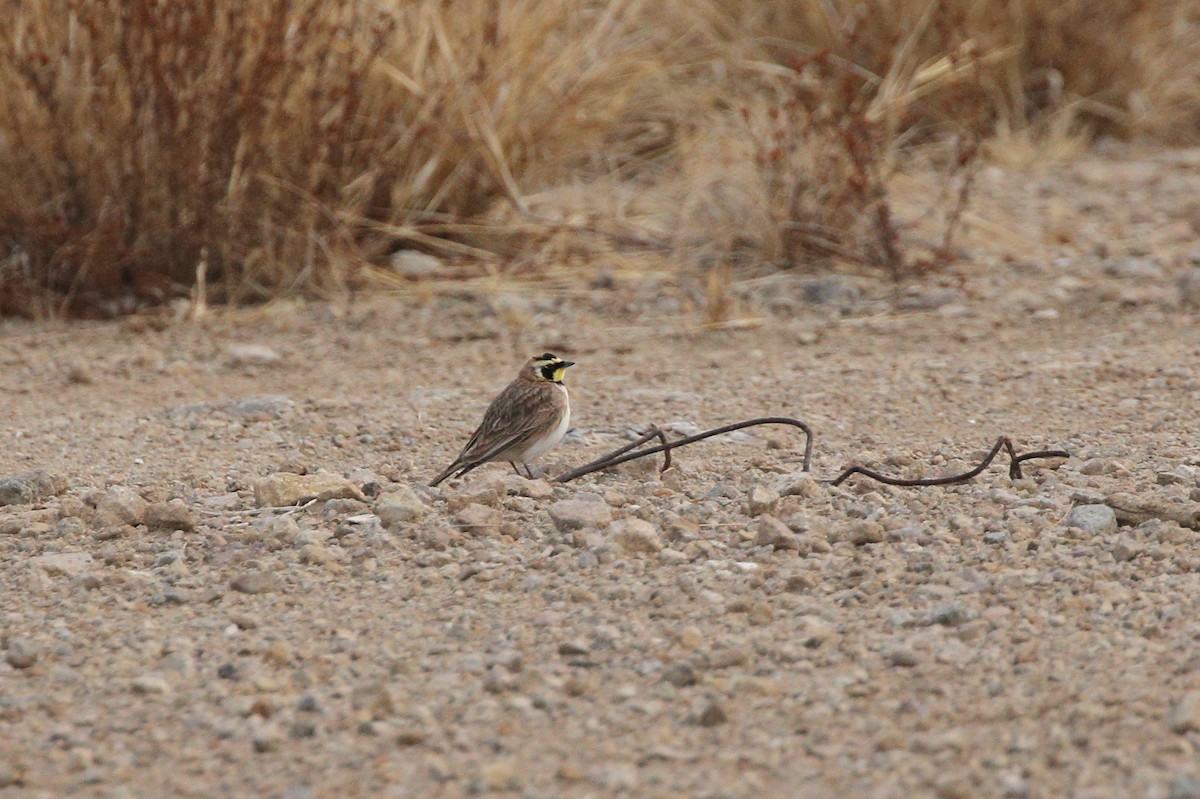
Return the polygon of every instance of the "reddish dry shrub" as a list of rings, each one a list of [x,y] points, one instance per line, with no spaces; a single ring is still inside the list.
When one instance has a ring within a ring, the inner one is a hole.
[[[211,299],[235,301],[262,299],[298,291],[342,290],[357,279],[360,267],[400,240],[453,248],[445,229],[477,215],[498,196],[517,195],[515,177],[592,149],[628,100],[640,74],[653,72],[647,43],[628,16],[551,0],[500,5],[486,0],[421,0],[391,8],[366,0],[205,0],[176,4],[147,0],[0,0],[0,113],[0,310],[20,313],[93,312],[115,299],[123,307],[187,293],[201,277]]]

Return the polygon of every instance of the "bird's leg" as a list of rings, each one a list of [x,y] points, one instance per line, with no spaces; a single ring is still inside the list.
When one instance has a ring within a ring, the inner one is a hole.
[[[525,464],[526,475],[530,480],[535,479],[529,464]]]
[[[520,476],[521,474],[519,467],[517,466],[515,462],[514,462],[509,461],[511,467],[512,466],[515,472]]]

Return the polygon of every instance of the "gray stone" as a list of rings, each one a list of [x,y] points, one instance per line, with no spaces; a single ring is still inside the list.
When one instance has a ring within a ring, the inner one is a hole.
[[[802,285],[801,289],[804,300],[810,304],[829,305],[840,307],[854,305],[861,297],[862,291],[852,278],[844,275],[830,274],[806,280]]]
[[[395,698],[389,685],[380,681],[361,684],[354,688],[351,694],[351,705],[354,710],[359,712],[361,718],[379,721],[397,714],[397,707]]]
[[[851,522],[842,526],[835,531],[832,537],[833,541],[848,541],[857,546],[868,544],[881,543],[884,539],[884,528],[878,523],[873,521],[860,519]]]
[[[800,547],[799,539],[788,526],[775,517],[769,514],[764,514],[759,519],[756,526],[756,533],[754,541],[756,546],[769,546],[777,550],[787,550],[798,551]]]
[[[749,516],[756,517],[765,513],[773,513],[780,500],[780,494],[773,489],[759,485],[753,487],[750,491],[747,498],[747,508]]]
[[[1065,521],[1066,526],[1080,529],[1093,536],[1101,536],[1110,535],[1116,532],[1118,527],[1116,516],[1112,508],[1106,505],[1097,504],[1079,505],[1072,508]]]
[[[233,343],[226,348],[226,353],[231,365],[269,365],[277,363],[282,359],[278,351],[267,345],[255,343]]]
[[[196,518],[185,502],[179,499],[174,499],[167,502],[150,503],[146,508],[144,516],[144,522],[149,529],[156,530],[181,531],[190,532],[194,530],[196,525]]]
[[[38,469],[0,479],[0,506],[36,503],[64,493],[68,486],[65,478],[42,469]]]
[[[279,587],[278,581],[273,573],[262,571],[251,571],[238,574],[231,580],[230,585],[235,591],[253,595],[276,591]]]
[[[1194,308],[1200,308],[1200,266],[1193,266],[1184,270],[1178,277],[1177,286],[1182,304]]]
[[[713,727],[728,722],[728,715],[724,707],[716,697],[710,697],[703,702],[693,716],[695,724],[705,727]]]
[[[782,496],[798,496],[806,498],[813,498],[822,493],[825,489],[810,472],[798,471],[778,477],[775,482],[775,490]]]
[[[677,687],[684,687],[696,685],[699,681],[695,668],[689,663],[685,661],[675,664],[665,669],[662,675],[662,680]]]
[[[573,639],[561,643],[558,648],[558,654],[565,656],[578,656],[588,654],[591,649],[586,642],[579,639]]]
[[[554,495],[554,488],[547,480],[541,479],[532,480],[524,479],[517,484],[517,492],[519,496],[526,497],[537,500],[548,499]]]
[[[400,250],[391,256],[390,265],[392,270],[409,279],[417,279],[430,277],[442,270],[443,264],[441,260],[433,255],[415,250]]]
[[[801,644],[807,648],[814,649],[818,648],[835,637],[836,631],[829,623],[817,616],[802,616],[797,620],[799,629],[798,639]]]
[[[1191,732],[1200,732],[1200,691],[1193,690],[1186,693],[1171,707],[1167,720],[1169,729],[1175,734],[1185,734]]]
[[[163,675],[155,672],[151,672],[140,676],[131,681],[130,687],[134,693],[145,695],[161,695],[170,692],[170,685]]]
[[[280,472],[265,477],[254,484],[255,502],[260,507],[286,507],[298,505],[314,500],[321,501],[338,498],[350,498],[362,501],[366,499],[358,488],[348,480],[338,475],[328,474],[302,475],[286,472]]]
[[[1107,258],[1101,265],[1101,269],[1106,275],[1122,279],[1145,281],[1151,281],[1161,279],[1163,275],[1162,267],[1150,259],[1144,257],[1127,256]]]
[[[896,646],[887,650],[884,655],[884,660],[890,665],[896,667],[911,668],[917,666],[919,662],[917,655],[912,649],[906,646]]]
[[[1172,779],[1169,785],[1167,799],[1200,799],[1200,778],[1193,776],[1183,776]]]
[[[1132,560],[1142,553],[1144,548],[1141,543],[1127,536],[1120,536],[1112,547],[1110,551],[1113,557],[1116,562],[1127,562]]]
[[[277,395],[262,395],[243,399],[229,404],[225,409],[226,413],[248,423],[275,421],[293,410],[296,403],[288,397]]]
[[[628,553],[656,553],[662,550],[664,545],[656,528],[650,523],[644,520],[635,518],[629,518],[610,522],[608,529],[608,539],[614,547]]]
[[[375,513],[386,527],[391,528],[420,521],[426,513],[426,506],[414,489],[408,486],[402,486],[380,497],[375,506]]]
[[[49,575],[73,577],[89,570],[93,565],[93,556],[86,552],[67,552],[63,553],[53,553],[36,556],[30,560],[31,566],[40,569]]]
[[[473,534],[481,534],[495,529],[499,526],[500,515],[494,508],[478,503],[471,503],[459,510],[454,517],[454,523],[461,531]]]
[[[97,505],[96,527],[106,527],[122,525],[136,526],[143,523],[148,503],[133,489],[123,486],[111,486]]]
[[[929,623],[945,626],[958,626],[967,622],[974,618],[972,611],[958,601],[936,605],[931,611],[928,618]]]
[[[612,520],[612,511],[604,501],[599,498],[595,499],[573,499],[557,501],[549,506],[548,512],[557,530],[563,533],[583,529],[604,527]]]
[[[17,637],[9,640],[5,655],[5,661],[15,669],[26,669],[31,667],[37,662],[39,655],[38,647],[33,642],[25,638]]]

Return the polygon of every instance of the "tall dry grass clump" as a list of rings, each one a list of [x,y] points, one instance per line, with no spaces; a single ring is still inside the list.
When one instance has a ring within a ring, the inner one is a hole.
[[[622,2],[580,7],[562,0],[407,2],[390,5],[362,0],[206,0],[168,4],[150,0],[0,0],[0,182],[0,310],[31,313],[96,311],[115,298],[127,304],[201,290],[209,300],[254,300],[297,291],[340,289],[355,281],[357,267],[398,239],[452,247],[442,229],[473,217],[497,196],[517,193],[514,175],[597,147],[646,70],[648,43],[633,27]]]
[[[1102,4],[1071,0],[714,0],[705,19],[712,39],[723,43],[714,73],[730,89],[692,124],[680,124],[678,176],[668,205],[681,211],[669,225],[679,246],[700,262],[762,260],[788,266],[838,260],[904,277],[946,263],[980,157],[1017,160],[1040,151],[1062,152],[1097,135],[1148,136],[1173,140],[1200,137],[1200,8],[1165,0],[1116,0]],[[891,192],[892,178],[916,146],[943,166],[947,177],[926,206],[899,216]],[[915,217],[941,219],[941,230],[915,238],[910,220]]]
[[[185,295],[194,303],[255,301],[293,293],[339,294],[367,282],[396,248],[416,247],[517,269],[594,262],[597,251],[651,253],[665,263],[815,265],[841,260],[900,278],[945,263],[981,152],[998,159],[1017,140],[1034,149],[1056,136],[1081,141],[1101,133],[1183,140],[1200,136],[1200,8],[1168,0],[644,0],[305,0],[0,0],[0,314],[109,313]],[[916,147],[950,176],[932,203],[944,230],[919,241],[892,194],[893,177]]]

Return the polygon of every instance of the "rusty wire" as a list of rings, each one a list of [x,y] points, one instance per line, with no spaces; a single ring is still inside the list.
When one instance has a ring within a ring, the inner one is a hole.
[[[719,427],[674,441],[669,441],[661,429],[653,425],[635,441],[555,478],[555,482],[565,483],[583,476],[660,452],[664,453],[664,463],[660,471],[666,471],[671,465],[671,450],[726,433],[755,426],[773,424],[793,426],[803,431],[806,436],[802,470],[810,473],[814,437],[811,428],[803,422],[789,417],[760,417]],[[910,479],[891,477],[865,467],[856,465],[846,468],[834,479],[825,481],[836,487],[855,474],[892,486],[911,487],[950,485],[970,480],[983,473],[1003,448],[1010,457],[1009,476],[1014,480],[1022,478],[1021,463],[1034,459],[1051,458],[1067,458],[1071,455],[1063,450],[1040,450],[1022,454],[1018,454],[1011,440],[1005,436],[1001,436],[980,463],[966,472],[941,477]],[[645,449],[636,449],[656,437],[660,441],[659,445]]]

